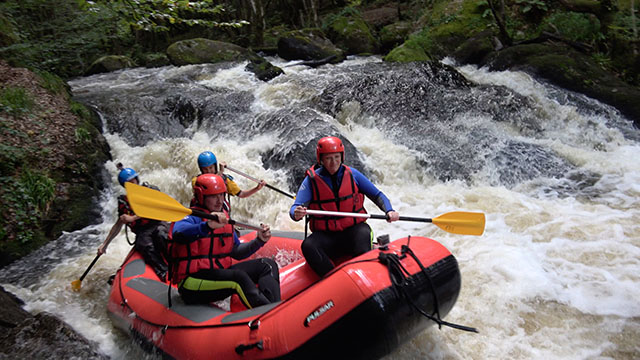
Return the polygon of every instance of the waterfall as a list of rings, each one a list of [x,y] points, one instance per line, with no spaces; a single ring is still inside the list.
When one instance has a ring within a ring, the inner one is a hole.
[[[634,358],[640,356],[637,341],[640,337],[640,166],[640,132],[615,109],[584,96],[543,83],[521,72],[497,72],[449,63],[388,64],[375,57],[354,57],[340,64],[312,69],[269,59],[287,72],[265,84],[244,70],[246,62],[127,70],[76,79],[69,83],[77,100],[94,107],[102,117],[113,160],[104,164],[113,179],[101,197],[103,222],[63,236],[30,256],[0,271],[1,284],[22,298],[31,312],[48,311],[58,315],[116,359],[136,359],[144,354],[127,336],[113,327],[107,315],[108,277],[116,271],[130,248],[122,231],[83,282],[82,293],[69,292],[69,283],[84,271],[116,218],[116,196],[124,191],[117,182],[117,162],[136,169],[142,178],[186,205],[191,197],[190,178],[198,173],[196,158],[201,151],[210,150],[229,165],[294,194],[306,168],[313,162],[315,141],[323,135],[339,135],[347,146],[346,163],[360,169],[387,195],[400,215],[432,217],[455,210],[484,212],[488,220],[482,237],[452,235],[430,225],[405,222],[392,223],[369,221],[376,235],[387,234],[393,239],[410,235],[431,237],[443,243],[459,260],[463,286],[457,302],[446,320],[478,327],[479,335],[434,326],[400,348],[387,359],[588,358]],[[271,224],[274,229],[303,231],[303,224],[289,220],[290,199],[266,188],[246,199],[233,199],[234,217],[240,221]],[[243,190],[256,186],[252,181],[231,173]],[[380,212],[368,199],[365,206],[370,213]]]

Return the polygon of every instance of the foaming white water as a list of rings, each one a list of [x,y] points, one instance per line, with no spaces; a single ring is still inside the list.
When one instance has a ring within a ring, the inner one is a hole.
[[[431,237],[443,243],[458,259],[462,275],[462,291],[446,321],[477,327],[480,334],[471,334],[448,328],[430,328],[386,358],[391,359],[535,359],[640,358],[640,305],[640,203],[640,146],[620,131],[628,124],[614,112],[587,113],[560,98],[556,91],[522,73],[505,72],[494,73],[472,67],[459,68],[472,82],[507,86],[534,103],[539,116],[540,131],[520,136],[511,124],[497,123],[490,118],[461,114],[453,124],[468,129],[489,129],[501,139],[514,138],[551,149],[580,170],[578,181],[569,174],[557,179],[535,178],[511,188],[492,186],[494,168],[474,175],[471,182],[437,180],[418,164],[419,155],[403,144],[394,143],[376,128],[376,119],[361,114],[358,102],[343,105],[336,119],[327,118],[361,151],[374,183],[389,197],[397,211],[406,216],[433,217],[452,211],[478,211],[487,214],[486,232],[481,237],[454,235],[425,223],[368,221],[376,235],[389,234],[393,239],[410,235]],[[293,194],[298,189],[288,189],[283,173],[264,169],[260,156],[275,146],[269,134],[241,142],[213,137],[194,129],[188,138],[161,140],[142,147],[130,147],[117,134],[106,134],[114,159],[105,165],[112,177],[111,188],[104,197],[104,223],[96,226],[103,240],[116,217],[115,196],[123,191],[116,179],[118,161],[139,171],[141,180],[154,184],[186,206],[191,198],[190,178],[198,173],[196,158],[201,151],[210,150],[229,165]],[[102,351],[117,359],[139,358],[141,351],[107,319],[105,308],[109,290],[104,281],[115,272],[130,249],[122,232],[86,278],[81,293],[69,292],[69,282],[78,278],[95,255],[96,244],[80,256],[65,260],[39,283],[28,288],[6,286],[28,302],[28,309],[35,312],[45,310],[61,316],[87,337],[100,343]],[[340,64],[314,69],[298,66],[284,67],[286,74],[267,83],[259,82],[240,65],[201,76],[201,85],[251,92],[255,99],[251,109],[256,113],[281,109],[294,102],[303,102],[318,94],[330,68],[380,60],[375,58],[359,58]],[[287,212],[292,200],[265,188],[249,198],[231,200],[236,220],[257,224],[264,221],[281,230],[303,230],[302,223],[290,221]],[[243,190],[256,186],[253,182],[229,171]],[[365,203],[370,214],[380,212],[369,200]],[[181,68],[167,68],[161,71],[176,72]]]

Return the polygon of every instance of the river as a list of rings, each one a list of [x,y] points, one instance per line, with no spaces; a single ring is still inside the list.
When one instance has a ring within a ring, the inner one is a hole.
[[[196,158],[201,151],[210,150],[229,165],[294,194],[306,166],[312,165],[314,141],[325,135],[340,135],[347,144],[346,162],[363,171],[387,195],[400,215],[432,217],[455,210],[484,212],[488,221],[482,237],[450,234],[424,223],[369,221],[376,235],[389,234],[392,239],[411,235],[432,237],[445,245],[459,261],[463,284],[458,301],[445,320],[478,328],[478,335],[434,325],[384,359],[636,359],[640,357],[640,131],[614,109],[589,98],[542,83],[521,72],[492,72],[474,67],[449,64],[385,64],[375,57],[355,57],[337,65],[327,65],[313,69],[276,59],[269,59],[286,73],[268,83],[260,82],[239,63],[127,70],[71,80],[74,97],[100,111],[113,159],[103,166],[112,181],[100,198],[103,222],[63,236],[26,258],[0,271],[1,285],[24,300],[30,312],[53,312],[100,346],[101,351],[114,359],[151,358],[111,323],[105,310],[109,292],[107,278],[115,272],[130,249],[123,230],[84,280],[81,293],[70,292],[70,285],[88,266],[116,218],[116,196],[124,191],[117,182],[116,162],[138,170],[141,180],[150,182],[186,205],[190,198],[190,178],[198,173]],[[265,222],[280,230],[303,230],[303,225],[288,219],[290,199],[266,188],[246,199],[233,199],[234,218],[251,223]],[[256,186],[252,181],[232,173],[243,190]],[[365,206],[371,214],[380,212],[369,200]]]

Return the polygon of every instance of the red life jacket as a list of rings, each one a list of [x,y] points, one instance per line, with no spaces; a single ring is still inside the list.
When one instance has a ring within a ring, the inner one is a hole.
[[[170,251],[172,260],[172,283],[178,283],[190,275],[204,269],[223,269],[231,266],[232,260],[230,255],[234,246],[233,229],[232,225],[228,224],[221,228],[215,229],[210,232],[210,236],[205,237],[186,243],[182,243],[178,239],[174,239],[173,232],[174,223],[172,223],[169,233],[169,238],[172,243]],[[197,208],[197,210],[208,212],[206,209]],[[205,218],[200,220],[207,221]]]
[[[360,193],[353,177],[351,170],[348,166],[344,165],[344,170],[337,196],[328,184],[316,172],[313,166],[305,173],[311,179],[313,199],[309,205],[309,209],[317,210],[361,213],[367,213],[363,206],[364,200],[364,194]],[[311,231],[341,231],[358,223],[364,222],[366,218],[343,217],[327,216],[311,216],[310,223],[310,227]]]

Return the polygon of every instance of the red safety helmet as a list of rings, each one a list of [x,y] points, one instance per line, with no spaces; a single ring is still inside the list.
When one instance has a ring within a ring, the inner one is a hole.
[[[224,193],[227,191],[224,179],[220,176],[216,174],[202,174],[197,177],[195,183],[193,187],[194,195],[196,199],[199,204],[204,204],[204,196],[213,195]]]
[[[316,150],[317,162],[321,164],[321,154],[332,153],[340,152],[342,156],[342,163],[344,163],[345,153],[344,145],[340,139],[336,137],[328,136],[330,137],[323,137],[318,141]]]

